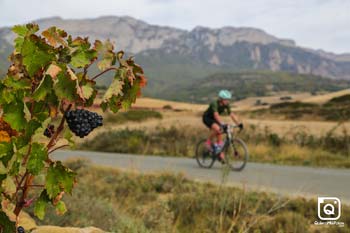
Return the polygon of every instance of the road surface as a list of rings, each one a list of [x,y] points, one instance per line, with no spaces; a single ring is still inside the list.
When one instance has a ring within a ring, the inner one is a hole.
[[[267,164],[249,162],[244,170],[240,172],[230,172],[225,183],[227,185],[240,187],[244,187],[250,190],[261,191],[270,191],[282,195],[301,196],[309,198],[315,198],[322,196],[338,197],[344,203],[350,204],[350,169],[340,169],[318,168],[295,166],[286,166]],[[222,182],[222,168],[219,163],[215,163],[212,169],[207,169],[199,168],[195,160],[190,158],[181,158],[167,157],[149,156],[96,152],[58,150],[52,154],[55,159],[65,160],[65,159],[78,157],[90,159],[94,164],[124,169],[130,169],[145,173],[156,172],[167,172],[182,173],[187,177],[194,180],[204,182],[208,181],[218,183]]]

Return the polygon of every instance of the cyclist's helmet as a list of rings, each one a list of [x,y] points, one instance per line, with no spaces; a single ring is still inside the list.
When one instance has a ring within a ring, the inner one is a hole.
[[[226,99],[228,100],[232,99],[232,95],[230,91],[226,90],[220,90],[219,95],[218,93],[218,97],[222,99]]]

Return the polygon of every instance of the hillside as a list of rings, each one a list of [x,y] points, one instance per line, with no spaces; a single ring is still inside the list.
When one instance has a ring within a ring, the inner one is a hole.
[[[129,17],[106,16],[94,19],[68,20],[57,17],[37,20],[42,29],[54,25],[63,28],[75,36],[88,36],[92,39],[105,39],[109,38],[116,43],[116,49],[122,49],[136,57],[136,62],[142,64],[149,79],[149,85],[145,91],[146,96],[162,98],[170,98],[168,91],[172,89],[177,90],[182,89],[196,80],[221,72],[237,72],[247,70],[259,70],[284,71],[299,74],[310,74],[337,79],[350,79],[350,59],[348,54],[339,55],[320,50],[298,47],[293,40],[278,38],[259,29],[253,28],[224,27],[215,29],[203,27],[197,27],[189,31],[171,27],[152,25],[140,20]],[[14,37],[9,28],[0,28],[0,74],[4,74],[7,66],[6,58],[11,50],[11,45]],[[107,77],[99,80],[99,84],[106,85],[111,82],[111,77]]]
[[[350,87],[350,81],[340,80],[333,80],[311,75],[300,75],[282,72],[256,71],[245,71],[247,72],[223,73],[218,73],[210,75],[203,79],[194,81],[186,87],[182,87],[178,89],[174,88],[169,88],[166,92],[167,98],[183,101],[187,99],[193,100],[200,103],[204,103],[211,99],[215,98],[218,90],[223,89],[230,89],[234,94],[236,100],[254,96],[264,96],[275,95],[279,93],[292,93],[307,92],[315,95],[318,92],[332,92],[348,88]]]

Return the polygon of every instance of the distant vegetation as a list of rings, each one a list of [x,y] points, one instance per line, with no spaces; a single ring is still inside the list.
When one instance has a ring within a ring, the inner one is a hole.
[[[295,102],[287,102],[279,103],[271,105],[269,109],[265,109],[253,111],[247,114],[251,117],[256,117],[260,118],[264,116],[268,117],[269,114],[272,117],[277,116],[281,116],[287,119],[300,119],[307,118],[315,120],[343,121],[350,121],[350,95],[343,95],[345,96],[336,97],[332,99],[326,103],[321,105],[311,103]]]
[[[160,112],[151,110],[130,110],[126,112],[121,112],[118,114],[112,114],[110,113],[105,116],[105,122],[108,123],[115,123],[119,124],[124,123],[129,121],[140,122],[149,119],[162,119],[162,115]]]
[[[209,100],[215,98],[219,89],[228,89],[232,91],[236,99],[241,99],[253,96],[265,96],[272,95],[279,92],[288,92],[292,93],[307,92],[314,94],[318,92],[331,92],[345,89],[350,87],[350,81],[340,80],[334,80],[311,75],[304,75],[282,72],[260,71],[245,71],[247,72],[229,73],[217,73],[200,80],[194,82],[188,86],[181,89],[176,90],[176,93],[170,91],[168,94],[174,93],[173,98],[182,101],[191,100],[202,103],[206,103]]]
[[[247,142],[250,153],[250,161],[284,164],[312,166],[333,167],[343,167],[350,168],[350,132],[344,128],[343,133],[339,135],[335,135],[332,130],[323,136],[317,137],[300,128],[296,129],[291,129],[289,133],[281,136],[272,132],[267,128],[262,131],[252,125],[241,132],[239,136]],[[208,132],[205,128],[197,128],[189,126],[176,127],[175,126],[168,128],[159,128],[149,131],[138,129],[125,129],[106,132],[102,132],[94,138],[85,142],[79,146],[79,149],[98,151],[141,154],[167,156],[178,156],[193,157],[196,143],[202,138],[207,136]]]
[[[92,167],[89,163],[83,160],[69,161],[66,165],[77,172],[79,178],[77,186],[74,190],[72,196],[65,195],[64,200],[69,207],[67,213],[62,216],[57,216],[53,208],[48,209],[45,221],[36,220],[40,225],[44,224],[83,227],[92,225],[109,232],[132,233],[158,233],[171,232],[192,233],[213,232],[217,233],[238,232],[252,232],[256,233],[273,232],[317,233],[319,229],[312,226],[313,222],[317,220],[317,201],[300,198],[287,199],[268,193],[247,191],[233,187],[219,186],[208,183],[199,183],[191,181],[180,175],[163,174],[157,175],[143,175],[136,173],[128,173],[113,169]],[[345,223],[345,228],[333,227],[322,227],[322,233],[345,232],[350,232],[350,207],[343,204],[341,221]],[[28,212],[33,214],[32,206]]]

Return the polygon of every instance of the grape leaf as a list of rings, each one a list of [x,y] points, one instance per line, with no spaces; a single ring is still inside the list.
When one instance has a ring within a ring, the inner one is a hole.
[[[47,150],[46,146],[44,144],[34,143],[33,142],[32,146],[28,161],[27,166],[28,171],[32,174],[34,175],[38,175],[42,169],[43,169],[45,164],[44,163],[47,158],[48,153]]]
[[[40,196],[36,202],[34,208],[34,214],[41,220],[43,220],[44,219],[47,205],[50,203],[50,200],[47,194],[46,190],[43,190]]]
[[[28,24],[26,25],[17,25],[12,28],[12,31],[18,35],[15,39],[15,51],[18,53],[20,53],[22,49],[22,46],[24,41],[24,37],[30,34],[32,34],[38,31],[39,29],[39,28],[37,24]]]
[[[77,91],[76,88],[76,82],[72,80],[68,76],[68,75],[62,72],[58,75],[58,81],[54,86],[54,90],[58,98],[59,97],[61,99],[67,99],[71,101],[74,101],[76,96]]]
[[[9,124],[10,124],[11,128],[15,129],[15,130],[19,131],[25,128],[26,122],[26,120],[24,116],[24,103],[21,101],[17,101],[10,104],[7,104],[3,105],[4,116],[4,120]]]
[[[2,188],[3,188],[5,193],[10,195],[16,192],[16,186],[14,182],[12,177],[11,176],[7,176],[2,182]]]
[[[54,64],[51,64],[46,71],[46,74],[50,75],[53,79],[56,79],[57,76],[60,71],[61,73],[62,69],[60,67]]]
[[[8,233],[12,233],[16,232],[16,229],[15,222],[12,222],[6,214],[7,213],[3,212],[0,208],[0,232]]]
[[[29,89],[30,89],[31,81],[27,79],[23,79],[17,80],[12,76],[6,76],[3,81],[3,82],[7,88],[8,87],[14,90]]]
[[[23,63],[25,66],[30,76],[34,76],[35,73],[42,68],[43,68],[50,63],[50,61],[54,60],[55,55],[48,45],[42,42],[39,37],[35,35],[31,35],[31,37],[27,38],[25,38],[23,43],[21,52],[23,57]]]
[[[65,203],[63,201],[59,201],[56,205],[56,214],[59,215],[63,215],[67,210]]]
[[[48,195],[51,199],[55,198],[61,191],[64,191],[68,193],[71,193],[73,187],[75,175],[75,173],[69,169],[63,166],[61,162],[59,161],[58,161],[53,164],[50,165],[47,172],[45,188],[46,188]]]
[[[89,99],[92,95],[94,90],[91,83],[88,83],[86,84],[81,87],[82,89],[83,96],[85,99]]]
[[[65,128],[63,134],[64,140],[65,138],[68,142],[70,147],[74,147],[75,143],[73,139],[72,140],[73,135],[70,130],[69,128]]]
[[[103,96],[103,101],[108,101],[113,96],[118,96],[122,94],[122,91],[124,83],[123,79],[125,75],[125,70],[123,69],[119,69],[115,74],[114,78],[111,84],[105,93],[104,98]]]
[[[52,91],[52,87],[53,83],[51,76],[47,75],[42,79],[42,81],[41,82],[35,91],[34,90],[33,96],[34,100],[38,101],[43,100],[45,100],[46,95]]]
[[[71,65],[72,65],[77,68],[82,68],[91,63],[97,57],[97,53],[95,49],[90,49],[90,44],[87,39],[83,39],[79,37],[72,41],[71,46],[74,47],[74,51],[71,55]]]
[[[114,50],[114,47],[112,43],[108,40],[104,43],[98,40],[96,40],[94,46],[94,47],[97,51],[100,57],[101,56],[102,56],[102,60],[98,62],[97,67],[102,71],[110,67],[115,64],[116,60],[116,56],[113,50]]]
[[[136,80],[132,86],[126,90],[124,92],[123,98],[122,105],[124,109],[127,109],[131,107],[132,103],[135,103],[137,97],[140,90],[140,83],[139,85],[140,80]]]
[[[0,174],[6,174],[7,172],[7,170],[2,161],[0,161]]]
[[[51,27],[46,30],[42,32],[42,35],[48,40],[49,44],[55,47],[56,47],[57,44],[60,44],[66,47],[68,46],[67,42],[64,39],[67,35],[68,34],[64,31],[59,29],[56,29],[56,27]]]

